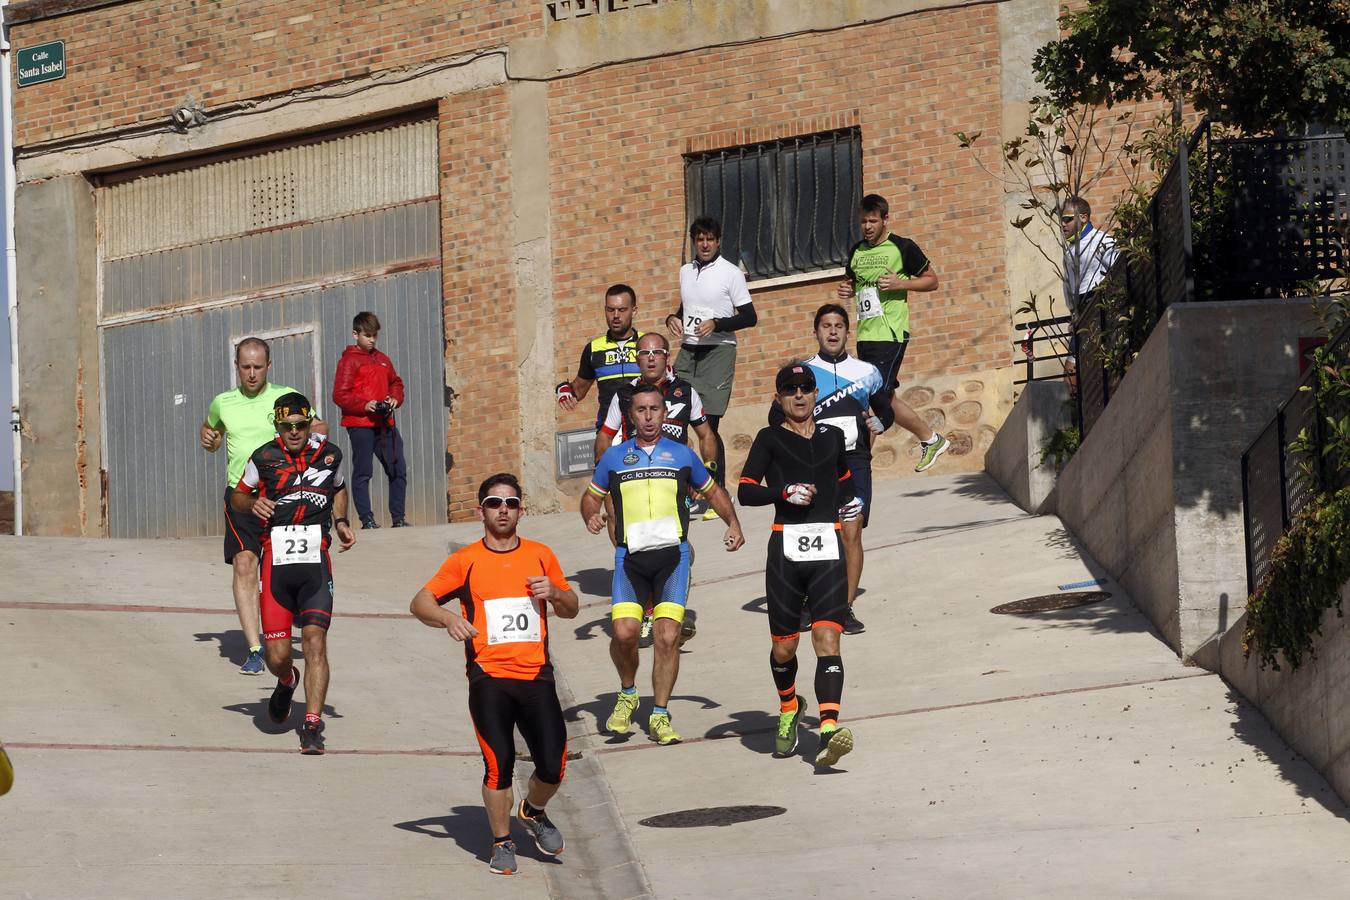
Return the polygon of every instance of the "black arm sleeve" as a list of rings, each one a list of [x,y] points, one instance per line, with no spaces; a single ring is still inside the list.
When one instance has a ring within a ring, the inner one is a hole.
[[[716,318],[715,323],[715,330],[722,332],[732,332],[752,327],[757,324],[757,315],[751,302],[735,308],[734,316],[723,318]]]
[[[777,488],[768,487],[760,483],[765,475],[769,460],[766,432],[761,431],[756,437],[747,457],[738,487],[737,498],[739,503],[744,506],[763,506],[772,504],[781,497],[781,486]]]

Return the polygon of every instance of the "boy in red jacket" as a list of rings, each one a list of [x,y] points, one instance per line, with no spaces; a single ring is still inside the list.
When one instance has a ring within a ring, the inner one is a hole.
[[[378,458],[389,481],[389,507],[393,527],[405,527],[406,470],[402,441],[394,422],[393,410],[404,405],[404,385],[388,356],[376,349],[380,323],[375,313],[364,311],[353,317],[353,336],[356,345],[346,348],[337,366],[332,398],[342,413],[340,424],[347,429],[352,457],[352,495],[363,528],[379,528],[370,505],[369,482],[373,473],[372,456]]]

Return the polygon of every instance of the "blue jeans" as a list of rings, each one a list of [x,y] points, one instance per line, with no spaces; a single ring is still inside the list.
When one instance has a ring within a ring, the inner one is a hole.
[[[405,515],[406,469],[402,440],[397,428],[347,427],[347,431],[352,452],[352,497],[361,523],[372,521],[374,517],[371,507],[369,484],[373,471],[373,458],[378,458],[389,481],[389,511],[393,522],[403,521]]]

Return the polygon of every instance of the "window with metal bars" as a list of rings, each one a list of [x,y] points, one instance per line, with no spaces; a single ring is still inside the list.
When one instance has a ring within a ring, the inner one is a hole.
[[[718,219],[723,229],[721,252],[727,259],[743,264],[749,281],[842,266],[856,237],[862,180],[860,129],[850,128],[684,156],[687,222],[704,215]]]

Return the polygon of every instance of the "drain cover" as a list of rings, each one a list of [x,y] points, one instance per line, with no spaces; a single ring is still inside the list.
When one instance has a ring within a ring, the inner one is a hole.
[[[1112,597],[1108,591],[1086,591],[1046,595],[1028,598],[1000,605],[990,609],[991,613],[1009,615],[1024,615],[1071,608],[1091,604]]]
[[[639,821],[640,825],[658,828],[685,828],[715,826],[726,826],[780,815],[786,812],[786,808],[774,806],[743,805],[693,809],[673,812],[650,817]]]

